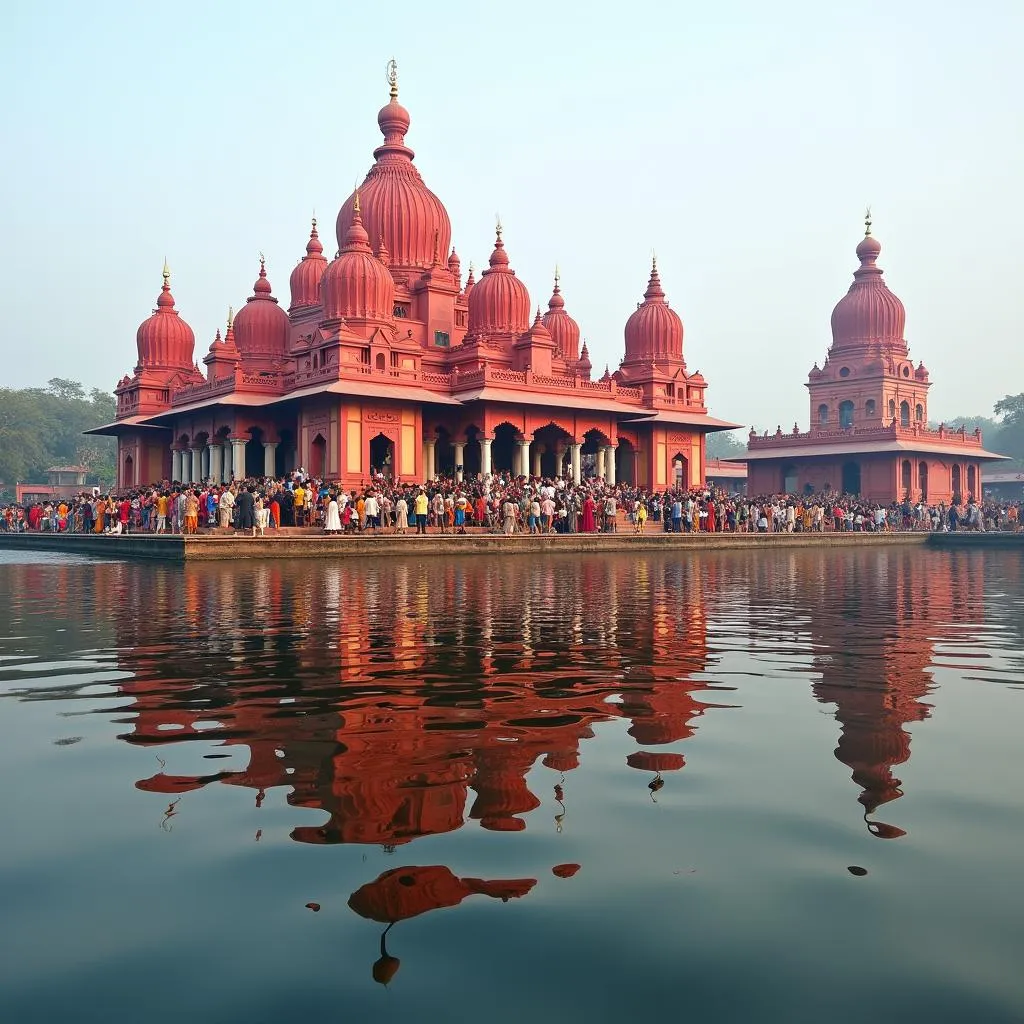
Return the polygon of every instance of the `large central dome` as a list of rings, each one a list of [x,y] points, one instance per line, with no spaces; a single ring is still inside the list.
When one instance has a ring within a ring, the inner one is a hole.
[[[443,260],[451,246],[451,227],[448,215],[440,200],[426,187],[418,170],[412,163],[414,153],[404,142],[410,123],[408,111],[398,103],[397,79],[392,71],[390,102],[378,113],[378,124],[385,140],[374,152],[375,161],[359,190],[362,221],[374,249],[383,242],[390,256],[391,267],[396,271],[430,267],[435,261],[435,253]],[[345,202],[338,215],[336,229],[339,249],[343,248],[354,218],[355,192]]]

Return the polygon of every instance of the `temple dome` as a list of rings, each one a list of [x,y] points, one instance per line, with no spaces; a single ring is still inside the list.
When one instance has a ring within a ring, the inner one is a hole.
[[[468,293],[468,332],[473,335],[521,335],[529,328],[531,303],[527,288],[510,268],[499,225],[497,229],[495,247],[489,261],[489,267]]]
[[[316,219],[314,217],[309,240],[306,247],[306,254],[292,272],[290,278],[291,310],[314,306],[318,305],[320,280],[327,266],[327,261],[323,254],[323,246],[318,236]]]
[[[234,320],[234,340],[243,359],[254,357],[283,357],[287,355],[289,323],[287,315],[273,295],[271,285],[267,278],[264,260],[261,256],[259,274],[254,284],[253,295],[247,298],[246,305],[239,310]]]
[[[379,257],[374,255],[369,244],[369,237],[361,219],[361,193],[357,198],[353,213],[354,217],[348,229],[342,249],[338,256],[327,268],[321,280],[321,293],[325,319],[345,318],[391,322],[394,311],[395,283],[388,269]]]
[[[677,313],[668,306],[658,273],[656,261],[652,261],[652,268],[644,300],[627,320],[625,327],[625,348],[624,363],[671,360],[683,361],[683,324]]]
[[[371,238],[383,240],[390,257],[391,265],[397,269],[428,268],[433,264],[435,251],[447,253],[451,245],[451,227],[448,215],[441,201],[426,187],[418,170],[413,164],[414,152],[404,144],[410,122],[408,111],[398,103],[397,79],[392,73],[391,100],[378,113],[378,124],[385,141],[374,152],[375,161],[358,190],[363,222]],[[355,196],[354,192],[345,202],[339,212],[336,226],[339,249],[343,247],[354,216]]]
[[[906,346],[904,339],[905,309],[900,299],[888,288],[876,263],[881,247],[879,243],[870,233],[870,221],[868,219],[865,236],[855,250],[861,266],[854,272],[854,279],[847,293],[835,306],[831,319],[833,349],[862,349],[874,345],[888,347],[895,346],[905,352]]]
[[[174,305],[174,300],[169,287],[170,272],[165,263],[163,274],[163,283],[154,313],[140,325],[137,332],[138,368],[143,369],[180,369],[191,370],[194,365],[195,338],[192,329],[180,316]]]
[[[579,357],[580,328],[577,323],[564,309],[564,299],[560,291],[559,275],[556,269],[554,288],[548,307],[548,312],[543,316],[543,321],[551,336],[555,346],[555,356],[563,359],[570,363],[575,363]]]

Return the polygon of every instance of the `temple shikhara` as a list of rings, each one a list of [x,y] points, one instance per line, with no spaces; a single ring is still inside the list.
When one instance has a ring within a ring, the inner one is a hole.
[[[566,307],[557,272],[546,310],[535,309],[526,286],[513,269],[499,223],[488,267],[476,279],[471,265],[465,280],[445,207],[424,183],[406,141],[411,116],[398,100],[397,76],[391,63],[390,100],[377,115],[383,139],[362,185],[345,200],[336,219],[337,255],[326,259],[315,220],[301,260],[291,273],[288,307],[275,296],[262,258],[251,296],[213,340],[198,369],[193,331],[176,309],[166,265],[156,309],[137,332],[138,364],[117,386],[117,419],[95,431],[118,437],[118,487],[164,480],[225,482],[250,476],[279,476],[300,466],[315,475],[355,487],[380,473],[398,482],[420,482],[441,474],[513,473],[580,477],[584,470],[606,479],[657,488],[705,483],[705,434],[736,426],[710,417],[705,404],[706,380],[683,361],[683,321],[669,305],[654,263],[641,301],[625,323],[625,352],[618,370],[594,380],[587,346]]]
[[[905,311],[902,301],[889,289],[876,262],[882,248],[871,232],[870,212],[865,219],[865,234],[855,250],[860,264],[848,292],[835,306],[831,319],[833,340],[822,368],[815,364],[809,374],[810,431],[786,433],[779,426],[773,435],[750,432],[748,447],[748,494],[839,492],[887,503],[909,499],[933,504],[981,496],[981,473],[983,462],[1006,458],[984,450],[980,430],[929,428],[927,403],[931,379],[923,362],[913,363],[904,335]]]

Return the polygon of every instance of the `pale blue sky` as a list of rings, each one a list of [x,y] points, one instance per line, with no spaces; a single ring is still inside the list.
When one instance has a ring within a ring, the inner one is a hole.
[[[806,371],[828,348],[830,311],[850,283],[865,204],[871,203],[887,281],[906,304],[910,351],[933,371],[932,417],[987,412],[1004,393],[1024,390],[1020,297],[1024,164],[1024,3],[984,0],[971,5],[867,0],[859,3],[729,0],[712,3],[419,3],[259,2],[75,3],[50,1],[5,8],[0,54],[4,158],[0,171],[0,277],[5,315],[2,384],[27,387],[59,374],[109,389],[135,362],[134,331],[154,306],[166,254],[178,307],[196,332],[199,359],[228,310],[249,295],[263,249],[276,295],[287,305],[289,272],[303,253],[311,211],[317,210],[329,255],[337,209],[373,161],[377,110],[386,100],[385,61],[396,56],[418,167],[448,209],[462,265],[486,263],[499,210],[511,261],[538,305],[547,306],[554,264],[559,262],[567,308],[580,322],[598,372],[621,356],[623,324],[645,289],[651,250],[657,251],[665,291],[685,322],[687,366],[707,375],[712,413],[763,429],[807,422]]]

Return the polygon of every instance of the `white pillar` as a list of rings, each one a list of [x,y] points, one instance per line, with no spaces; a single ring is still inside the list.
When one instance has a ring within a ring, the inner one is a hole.
[[[541,455],[540,444],[536,442],[534,444],[534,449],[531,455],[531,473],[533,477],[541,477]]]
[[[232,438],[230,441],[232,452],[232,475],[235,480],[242,480],[245,476],[245,452],[247,441],[242,438]]]
[[[178,448],[172,446],[172,458],[171,481],[180,481],[182,476],[182,451]]]
[[[516,441],[518,457],[514,469],[516,476],[527,476],[529,472],[529,442],[524,440]]]
[[[427,442],[427,476],[428,480],[433,480],[436,475],[436,440]]]
[[[200,456],[201,480],[204,481],[208,479],[210,475],[210,455],[209,446],[207,445],[201,449]]]
[[[454,450],[454,456],[456,480],[462,482],[464,473],[463,468],[464,462],[465,442],[460,441],[453,444]]]
[[[617,446],[611,445],[605,449],[605,474],[606,480],[609,485],[615,485],[616,481],[615,456]]]
[[[232,472],[232,454],[227,445],[221,445],[222,452],[221,465],[222,466],[221,481],[222,484],[227,484],[231,482]]]
[[[214,443],[210,443],[207,448],[208,458],[208,475],[214,483],[220,483],[222,480],[222,454],[223,450],[220,444]]]
[[[192,448],[191,453],[189,472],[189,482],[196,483],[200,482],[202,478],[202,448]]]
[[[571,471],[573,483],[577,485],[581,484],[581,454],[582,444],[575,443],[570,446],[571,454]]]
[[[596,453],[595,470],[597,478],[603,478],[605,474],[605,447],[601,446]]]
[[[278,446],[278,442],[271,442],[263,441],[264,453],[264,476],[269,477],[273,477],[277,474],[275,472],[276,466],[276,450]]]
[[[480,438],[481,450],[481,475],[486,478],[491,472],[491,452],[492,438]]]

